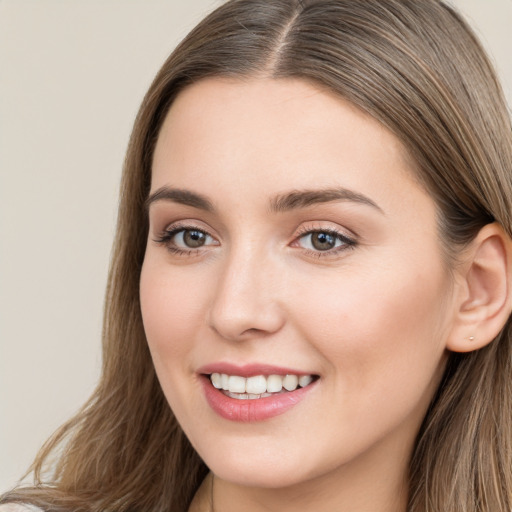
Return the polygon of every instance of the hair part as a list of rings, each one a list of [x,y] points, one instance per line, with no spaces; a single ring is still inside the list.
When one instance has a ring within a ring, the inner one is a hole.
[[[148,232],[145,202],[150,191],[152,158],[160,128],[175,98],[187,86],[209,77],[301,79],[330,90],[372,116],[395,134],[409,152],[417,178],[432,196],[438,208],[441,241],[451,264],[462,246],[471,241],[485,224],[497,220],[512,237],[512,133],[508,111],[495,73],[473,32],[454,10],[438,0],[385,0],[361,2],[350,0],[231,0],[217,9],[190,33],[163,65],[145,97],[134,126],[124,166],[118,223],[106,299],[103,338],[103,373],[97,390],[77,416],[61,428],[42,450],[34,464],[35,486],[10,492],[2,501],[28,501],[53,511],[185,511],[207,469],[182,432],[163,395],[154,370],[144,334],[139,301],[139,280]],[[410,465],[409,512],[484,512],[512,509],[512,473],[511,420],[512,416],[511,335],[510,320],[496,340],[484,349],[468,354],[451,354],[445,374],[420,431]],[[55,466],[50,465],[51,455],[63,445]]]

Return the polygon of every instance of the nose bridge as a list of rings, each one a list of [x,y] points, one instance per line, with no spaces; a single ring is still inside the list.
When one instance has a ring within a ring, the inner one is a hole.
[[[216,281],[216,288],[213,292],[213,297],[209,321],[212,328],[223,337],[231,340],[242,339],[246,337],[266,335],[278,331],[284,322],[283,312],[280,306],[278,294],[279,287],[276,263],[264,249],[258,244],[240,244],[229,251],[226,255]]]

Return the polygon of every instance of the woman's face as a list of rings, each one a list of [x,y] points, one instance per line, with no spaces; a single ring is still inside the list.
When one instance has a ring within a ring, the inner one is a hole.
[[[445,344],[454,312],[454,287],[443,260],[432,199],[413,178],[413,166],[396,137],[371,118],[339,98],[299,80],[254,79],[242,81],[209,78],[181,92],[165,120],[155,149],[149,209],[150,227],[140,286],[143,320],[152,357],[164,393],[184,431],[204,461],[220,478],[248,485],[282,487],[343,471],[371,473],[385,467],[390,474],[403,472],[417,432],[445,365]]]

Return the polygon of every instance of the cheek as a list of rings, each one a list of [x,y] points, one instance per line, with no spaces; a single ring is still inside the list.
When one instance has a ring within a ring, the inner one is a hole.
[[[442,332],[446,328],[445,316],[442,304],[447,292],[440,272],[426,270],[421,273],[402,268],[402,273],[383,268],[374,272],[350,272],[337,282],[322,283],[317,280],[315,287],[305,287],[296,294],[296,322],[301,328],[301,336],[309,341],[321,356],[325,367],[324,391],[326,396],[336,397],[330,408],[332,421],[324,427],[335,442],[326,449],[325,456],[335,464],[338,456],[349,446],[353,455],[364,450],[368,442],[382,439],[392,432],[401,432],[402,443],[412,442],[441,377],[444,366],[445,352],[442,345]]]
[[[157,376],[165,396],[174,413],[185,429],[190,422],[194,423],[202,418],[204,411],[197,399],[200,389],[199,383],[196,378],[193,366],[197,349],[193,341],[200,337],[201,321],[205,317],[202,306],[207,299],[205,292],[208,286],[197,286],[203,280],[198,280],[177,269],[158,261],[153,261],[150,257],[145,260],[141,273],[140,292],[141,310],[146,337]]]
[[[362,396],[358,393],[345,394],[347,386],[352,390],[367,391],[367,396],[379,399],[385,391],[396,392],[398,388],[415,386],[417,390],[428,387],[433,376],[437,376],[444,350],[443,345],[448,326],[447,300],[450,292],[446,277],[442,269],[425,263],[424,270],[418,271],[421,265],[410,269],[405,262],[392,268],[374,267],[373,271],[352,269],[338,275],[337,279],[317,280],[315,286],[305,286],[295,294],[295,315],[304,337],[308,339],[322,355],[330,370],[339,377],[337,391],[347,396]]]
[[[187,279],[187,275],[168,266],[164,266],[148,258],[143,265],[140,284],[140,296],[142,316],[147,340],[157,371],[160,359],[168,365],[182,357],[192,349],[191,340],[202,316],[201,297],[202,289],[197,287],[193,280]]]

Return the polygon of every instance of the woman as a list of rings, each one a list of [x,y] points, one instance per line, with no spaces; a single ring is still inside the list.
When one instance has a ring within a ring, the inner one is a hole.
[[[500,87],[479,43],[457,13],[437,0],[355,2],[348,0],[234,0],[217,9],[186,38],[164,65],[147,94],[136,121],[126,161],[117,235],[105,316],[103,377],[91,401],[44,447],[34,466],[37,486],[11,491],[2,501],[31,503],[47,510],[206,510],[495,511],[512,509],[510,405],[510,367],[512,143],[510,120]],[[53,473],[42,475],[52,454],[63,445]]]

